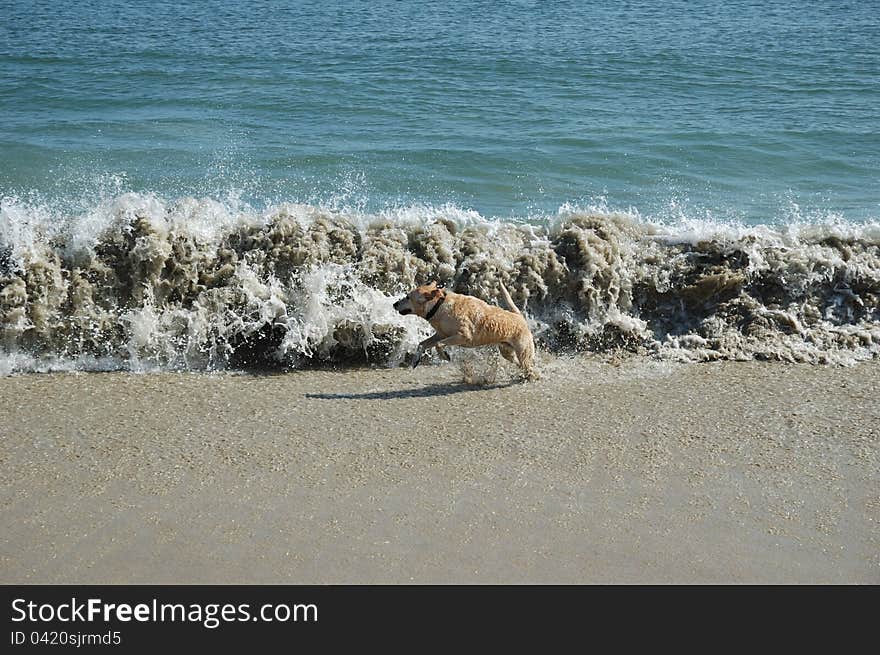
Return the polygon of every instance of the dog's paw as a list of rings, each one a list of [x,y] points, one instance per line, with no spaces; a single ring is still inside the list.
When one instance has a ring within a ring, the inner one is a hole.
[[[523,382],[535,382],[540,380],[541,378],[540,374],[534,370],[530,370],[523,373],[522,378]]]

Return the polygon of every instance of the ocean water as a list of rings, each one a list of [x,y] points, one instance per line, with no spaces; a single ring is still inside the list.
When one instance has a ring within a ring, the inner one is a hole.
[[[346,204],[376,210],[392,205],[451,203],[490,216],[518,217],[554,211],[564,203],[597,204],[659,216],[684,212],[768,224],[805,216],[841,215],[850,220],[877,219],[880,205],[880,2],[709,1],[616,2],[323,2],[191,1],[157,2],[1,0],[0,7],[0,188],[4,194],[34,192],[70,201],[111,186],[166,196],[237,194],[257,204],[286,201]]]
[[[417,318],[396,316],[389,304],[410,285],[433,278],[492,301],[502,280],[529,315],[542,352],[622,349],[675,359],[761,358],[819,362],[875,358],[880,352],[880,3],[872,1],[508,2],[82,1],[0,0],[0,372],[53,368],[206,368],[351,360],[390,365],[404,362],[427,329]]]

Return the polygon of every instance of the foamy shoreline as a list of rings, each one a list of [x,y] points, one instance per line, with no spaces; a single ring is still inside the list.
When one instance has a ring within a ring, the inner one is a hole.
[[[494,303],[503,282],[528,317],[540,348],[555,353],[629,351],[671,360],[694,361],[767,359],[793,362],[846,364],[880,357],[880,231],[877,224],[734,225],[695,220],[667,226],[630,214],[566,208],[541,222],[492,220],[452,208],[411,207],[398,213],[366,214],[286,203],[259,213],[210,199],[166,199],[131,192],[102,202],[81,216],[56,215],[32,204],[12,203],[0,207],[0,373],[70,367],[127,370],[222,370],[261,367],[290,368],[326,363],[398,365],[429,335],[426,322],[394,312],[393,301],[415,285],[431,281]]]
[[[544,380],[531,384],[508,384],[505,370],[493,386],[464,386],[456,366],[297,372],[276,375],[83,373],[12,376],[0,379],[0,459],[3,463],[0,523],[0,583],[602,582],[880,582],[880,485],[878,477],[880,363],[867,361],[851,368],[753,363],[669,364],[630,359],[615,367],[592,358],[544,360]]]

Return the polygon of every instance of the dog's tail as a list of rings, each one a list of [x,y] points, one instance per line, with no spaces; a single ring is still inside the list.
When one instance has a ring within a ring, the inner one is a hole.
[[[503,283],[499,281],[501,291],[502,301],[502,306],[509,311],[522,315],[520,311],[516,306],[513,301],[508,291]]]

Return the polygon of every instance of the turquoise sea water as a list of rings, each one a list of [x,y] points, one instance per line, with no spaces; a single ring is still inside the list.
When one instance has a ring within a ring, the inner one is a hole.
[[[629,209],[660,218],[683,215],[768,223],[839,216],[852,221],[877,220],[880,209],[880,2],[711,1],[667,2],[259,2],[255,1],[75,2],[0,0],[0,196],[86,206],[97,195],[131,190],[171,198],[190,195],[223,198],[231,194],[257,206],[286,201],[359,207],[371,211],[390,206],[451,204],[489,216],[520,217],[553,213],[564,204]]]

